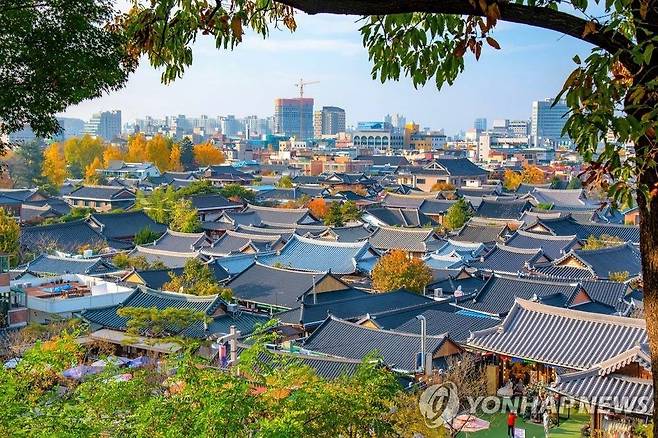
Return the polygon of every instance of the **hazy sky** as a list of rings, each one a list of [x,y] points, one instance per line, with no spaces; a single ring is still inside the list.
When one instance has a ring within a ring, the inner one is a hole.
[[[466,69],[454,85],[438,91],[433,84],[415,91],[409,79],[383,84],[371,78],[367,52],[362,46],[355,17],[305,16],[300,14],[296,33],[274,30],[268,40],[250,34],[234,52],[216,50],[210,38],[201,36],[194,49],[194,63],[183,78],[167,86],[160,84],[160,75],[145,60],[123,90],[69,108],[64,115],[86,119],[95,111],[121,109],[124,123],[147,114],[156,117],[183,113],[189,116],[234,114],[239,117],[254,114],[264,117],[273,114],[273,100],[278,97],[295,97],[298,91],[294,84],[301,77],[322,82],[306,87],[305,96],[314,97],[316,108],[326,104],[346,108],[348,125],[363,120],[381,120],[385,114],[397,112],[425,127],[444,128],[448,134],[472,127],[474,117],[529,119],[531,101],[554,96],[574,66],[572,58],[575,53],[587,54],[590,48],[584,43],[556,33],[500,22],[494,34],[503,50],[485,49],[479,63],[468,55]]]

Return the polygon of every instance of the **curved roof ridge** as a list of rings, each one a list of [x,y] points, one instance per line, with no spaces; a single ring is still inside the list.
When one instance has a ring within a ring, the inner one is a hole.
[[[192,233],[190,233],[175,231],[167,227],[167,231],[157,240],[159,240],[166,235],[169,234],[173,236],[182,237],[202,237],[206,234],[204,232]]]
[[[239,237],[248,239],[253,240],[268,241],[281,239],[279,238],[283,237],[279,234],[274,233],[268,234],[253,234],[232,230],[228,230],[223,234],[234,237]],[[213,245],[221,240],[221,237],[214,242],[213,241]]]
[[[615,324],[646,329],[646,321],[642,319],[615,315],[600,314],[573,309],[567,309],[535,302],[516,297],[515,300],[515,305],[523,309],[540,313],[545,313],[559,316],[569,318],[608,324]]]
[[[184,301],[205,302],[211,303],[216,300],[219,296],[218,294],[210,295],[205,295],[201,296],[199,295],[185,294],[177,292],[168,291],[152,289],[145,286],[141,286],[137,288],[143,293],[147,294],[180,301]]]
[[[420,338],[422,335],[414,333],[403,332],[392,330],[373,328],[362,325],[355,322],[351,322],[335,316],[330,314],[327,318],[337,322],[352,326],[357,327],[379,333],[385,333],[398,336],[411,337],[416,338]],[[427,335],[426,337],[429,339],[449,339],[448,332],[437,335]]]
[[[258,211],[258,210],[263,211],[291,212],[304,213],[308,212],[308,208],[299,208],[293,209],[274,207],[259,206],[252,204],[248,203],[246,207],[246,209],[252,209]]]
[[[495,247],[501,250],[521,254],[536,254],[540,252],[544,252],[542,248],[520,248],[507,245],[497,242],[495,245]],[[490,253],[494,251],[492,250]]]
[[[541,233],[535,233],[527,231],[521,229],[517,229],[516,232],[517,234],[522,236],[529,237],[541,240],[553,240],[553,241],[557,240],[570,241],[574,239],[577,239],[577,235],[555,235],[549,234],[549,235]],[[513,234],[510,238],[514,236]]]
[[[298,241],[311,244],[323,246],[348,248],[361,249],[370,244],[367,240],[360,242],[342,242],[327,240],[317,239],[306,237],[301,236],[293,234],[286,246],[290,245],[293,241]]]
[[[198,256],[200,253],[199,251],[189,252],[167,251],[169,250],[158,249],[151,246],[145,246],[137,245],[131,253],[135,250],[137,250],[145,253],[152,254],[166,255],[178,257],[183,257],[187,256],[194,257]]]
[[[301,270],[286,266],[277,266],[264,264],[259,261],[256,258],[253,265],[255,265],[266,268],[285,272],[289,272],[306,275],[327,274],[330,272],[328,271],[319,271]]]

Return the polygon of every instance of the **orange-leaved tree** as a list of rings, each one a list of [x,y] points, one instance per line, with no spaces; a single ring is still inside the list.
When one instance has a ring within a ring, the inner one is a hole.
[[[225,159],[223,152],[215,146],[210,142],[205,142],[207,143],[198,144],[194,146],[193,150],[195,163],[199,166],[217,165],[224,163]]]
[[[504,188],[508,190],[513,191],[517,190],[523,181],[523,177],[520,172],[516,172],[510,169],[506,169],[504,173],[503,178],[503,184]]]
[[[323,219],[329,211],[329,206],[324,199],[320,198],[315,198],[308,203],[307,207],[310,211],[313,216],[319,219]]]
[[[399,250],[394,250],[380,258],[372,273],[373,285],[376,290],[382,292],[386,292],[402,288],[422,294],[432,278],[431,270],[422,260],[408,257],[406,252]]]

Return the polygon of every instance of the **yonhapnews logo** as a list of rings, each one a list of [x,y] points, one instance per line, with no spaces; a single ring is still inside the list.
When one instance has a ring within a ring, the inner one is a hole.
[[[446,423],[450,423],[458,414],[459,408],[459,399],[456,385],[448,381],[441,384],[432,385],[426,388],[420,396],[419,407],[421,413],[427,426],[431,428],[437,428]]]

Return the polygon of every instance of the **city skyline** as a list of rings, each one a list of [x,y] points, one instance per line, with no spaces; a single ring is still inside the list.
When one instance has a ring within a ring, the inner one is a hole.
[[[209,39],[201,39],[195,46],[195,63],[182,78],[167,86],[160,84],[160,74],[144,61],[124,89],[70,108],[61,115],[88,120],[95,112],[118,109],[122,111],[124,122],[148,115],[155,117],[178,114],[194,116],[205,114],[267,117],[273,115],[275,98],[295,98],[299,92],[294,83],[300,79],[321,81],[306,89],[306,96],[314,98],[316,109],[325,106],[336,106],[346,109],[347,125],[354,125],[359,121],[382,120],[385,114],[400,113],[423,127],[442,128],[451,133],[470,128],[475,118],[500,119],[530,119],[532,101],[554,96],[562,86],[563,79],[574,67],[571,57],[574,52],[583,54],[590,50],[586,44],[546,31],[529,30],[521,26],[500,23],[495,35],[502,47],[500,53],[490,53],[494,49],[486,50],[478,63],[468,57],[466,70],[453,86],[438,91],[432,83],[415,91],[408,78],[384,84],[372,79],[366,50],[362,48],[355,17],[312,17],[299,15],[299,31],[292,35],[275,30],[267,41],[253,35],[245,35],[245,42],[233,52],[217,51]]]

